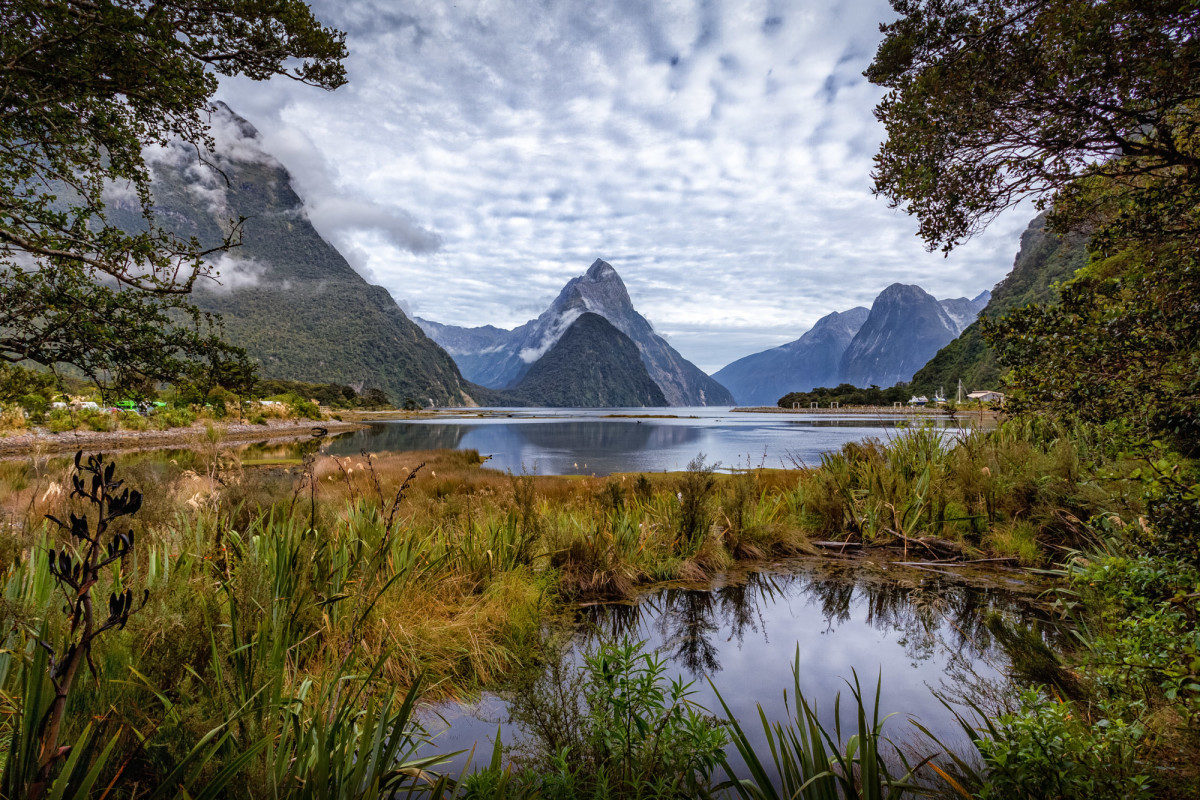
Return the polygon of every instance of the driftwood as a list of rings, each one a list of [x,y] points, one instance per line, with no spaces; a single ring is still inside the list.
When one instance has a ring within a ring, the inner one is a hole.
[[[890,529],[888,531],[905,543],[906,553],[909,547],[919,547],[931,553],[938,559],[956,560],[961,559],[963,552],[962,546],[950,541],[931,537],[911,538]]]
[[[957,578],[962,577],[946,570],[935,568],[915,562],[909,565],[909,568]],[[946,563],[941,566],[951,566]]]
[[[971,561],[891,561],[897,566],[971,566],[975,564],[994,564],[998,562],[1006,564],[1011,564],[1018,559],[1010,557],[999,559],[975,559]]]
[[[846,549],[858,549],[863,546],[861,543],[845,541],[815,541],[809,543],[815,546],[830,549],[835,549],[839,550]]]

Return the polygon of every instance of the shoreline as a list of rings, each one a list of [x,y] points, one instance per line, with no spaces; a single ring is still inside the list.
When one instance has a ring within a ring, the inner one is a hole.
[[[751,407],[733,407],[730,412],[755,413],[812,414],[846,414],[875,415],[886,414],[890,415],[939,416],[950,417],[950,413],[943,409],[922,407],[912,408],[906,407],[898,408],[890,406],[848,406],[835,408],[825,407],[811,408],[783,408],[776,406],[755,406]]]
[[[194,423],[192,426],[151,431],[118,430],[112,431],[69,431],[61,433],[49,433],[41,430],[0,437],[0,459],[20,458],[33,454],[44,455],[69,453],[80,450],[130,451],[192,446],[196,440],[206,436],[208,426]],[[215,423],[211,426],[221,432],[221,441],[245,443],[273,440],[303,439],[311,437],[313,428],[322,428],[333,434],[366,428],[362,422],[345,420],[271,420],[266,425],[246,423]]]
[[[111,431],[73,431],[50,433],[40,428],[0,437],[0,459],[20,458],[33,454],[57,454],[70,453],[81,449],[131,451],[193,446],[197,440],[206,436],[206,424],[194,423],[187,427],[148,431],[119,430]],[[213,427],[220,431],[222,441],[244,443],[277,440],[296,440],[309,438],[313,428],[323,428],[332,434],[367,429],[370,423],[391,420],[421,419],[470,416],[486,418],[513,416],[513,410],[454,408],[413,411],[342,411],[342,420],[269,420],[266,425],[237,422],[212,422]],[[1001,414],[995,410],[961,410],[953,416],[943,409],[871,406],[789,409],[772,406],[732,407],[729,412],[805,415],[826,415],[958,419],[994,422]],[[676,419],[676,414],[611,414],[608,418],[623,417],[657,419]]]
[[[806,415],[818,415],[916,417],[965,420],[980,420],[996,423],[1004,411],[992,408],[979,409],[961,406],[953,414],[944,408],[873,406],[847,406],[835,408],[826,407],[812,408],[781,408],[777,406],[757,406],[755,407],[734,407],[729,411],[741,413],[764,413]]]

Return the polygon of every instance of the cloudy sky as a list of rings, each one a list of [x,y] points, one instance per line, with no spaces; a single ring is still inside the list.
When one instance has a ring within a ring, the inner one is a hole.
[[[383,285],[413,314],[447,324],[516,326],[543,311],[565,282],[602,256],[623,276],[636,306],[683,355],[710,372],[744,355],[793,340],[827,312],[865,304],[892,282],[917,283],[938,297],[974,296],[1007,274],[1031,209],[1016,209],[948,258],[923,250],[914,221],[872,196],[869,172],[882,131],[871,112],[881,93],[861,77],[879,42],[878,23],[893,18],[887,0],[545,0],[314,0],[318,18],[347,32],[349,84],[332,93],[276,79],[269,83],[227,80],[217,95],[259,128],[268,149],[289,169],[317,227],[370,281]]]

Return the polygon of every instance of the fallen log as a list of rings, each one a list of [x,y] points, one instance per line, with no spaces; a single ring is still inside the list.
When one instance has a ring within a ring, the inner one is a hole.
[[[906,536],[888,528],[887,532],[895,536],[904,543],[906,552],[909,546],[922,547],[939,559],[956,560],[961,559],[963,552],[962,546],[953,542],[933,537],[923,537],[915,538]]]
[[[1011,563],[1018,562],[1018,559],[1014,557],[1004,557],[1000,558],[989,558],[966,561],[926,561],[912,562],[908,561],[890,562],[895,565],[904,566],[928,566],[932,565],[950,567],[963,567],[977,564],[1003,562],[1004,563]]]

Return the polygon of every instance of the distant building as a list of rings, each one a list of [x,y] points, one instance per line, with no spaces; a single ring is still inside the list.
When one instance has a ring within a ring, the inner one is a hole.
[[[970,400],[1000,404],[1004,404],[1005,396],[1003,393],[992,391],[976,391],[968,393],[967,398]]]

